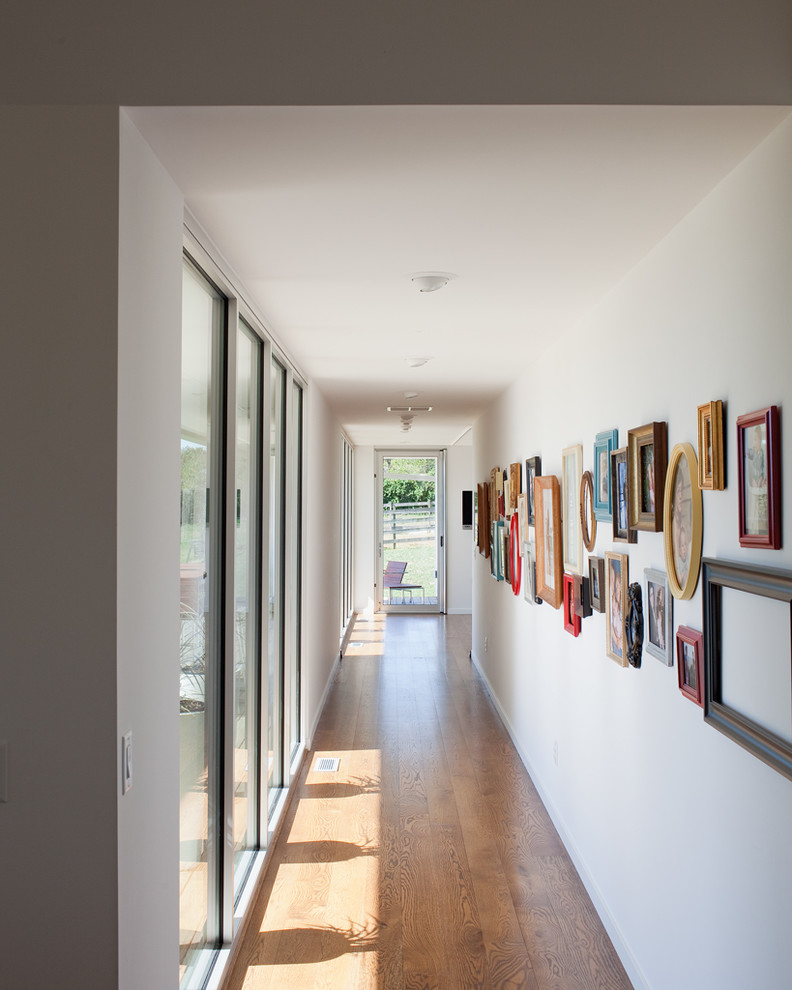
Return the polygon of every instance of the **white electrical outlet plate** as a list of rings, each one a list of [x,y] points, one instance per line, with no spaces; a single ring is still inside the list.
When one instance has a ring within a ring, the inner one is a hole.
[[[122,743],[122,794],[126,794],[131,789],[133,782],[132,743],[132,732],[130,731],[123,736]]]

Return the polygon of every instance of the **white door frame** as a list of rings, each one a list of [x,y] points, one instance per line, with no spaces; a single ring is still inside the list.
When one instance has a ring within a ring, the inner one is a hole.
[[[375,581],[374,598],[376,611],[392,613],[445,613],[446,591],[446,450],[439,448],[427,448],[416,447],[412,448],[375,448],[375,534],[374,550],[375,564],[374,569]],[[437,457],[436,488],[436,549],[437,571],[437,602],[432,604],[411,602],[394,604],[384,601],[382,577],[383,525],[382,503],[383,489],[383,460],[387,457]]]

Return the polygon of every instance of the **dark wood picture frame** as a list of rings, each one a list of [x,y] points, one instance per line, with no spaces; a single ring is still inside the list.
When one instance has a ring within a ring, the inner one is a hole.
[[[592,607],[590,597],[590,580],[587,576],[574,575],[573,580],[574,604],[575,614],[581,619],[592,616]]]
[[[703,653],[704,653],[702,632],[680,624],[677,630],[676,639],[676,644],[678,679],[679,688],[683,695],[701,707],[704,707],[704,687],[705,675]]]
[[[574,575],[565,572],[563,575],[563,607],[564,629],[574,637],[578,637],[581,630],[581,619],[577,614],[575,608],[574,585]]]
[[[589,593],[592,610],[602,613],[605,611],[606,592],[605,583],[605,565],[604,558],[597,556],[590,556],[588,559],[589,573]]]
[[[663,512],[664,490],[668,457],[667,422],[653,422],[628,431],[629,521],[630,529],[654,532],[663,531]]]
[[[723,400],[714,400],[697,407],[698,435],[699,486],[703,490],[725,490],[725,457],[723,419]]]
[[[786,611],[784,622],[788,629],[792,623],[792,573],[788,571],[705,558],[702,569],[705,658],[704,695],[704,717],[707,722],[778,772],[792,780],[792,742],[739,711],[723,698],[723,589],[731,589],[777,601]],[[756,664],[761,658],[757,656],[745,656],[746,664]],[[792,667],[792,651],[786,662]]]
[[[610,458],[611,474],[612,520],[613,541],[618,542],[637,543],[637,534],[630,526],[629,475],[628,450],[626,446],[611,452]]]
[[[535,493],[535,524],[537,555],[536,564],[536,594],[555,609],[561,608],[563,599],[563,558],[561,516],[561,493],[559,479],[555,475],[537,476],[534,483]]]
[[[540,476],[542,472],[541,465],[541,456],[536,456],[525,460],[525,492],[527,496],[527,520],[529,525],[535,526],[535,490],[534,483],[536,478]]]
[[[628,662],[633,668],[640,668],[641,664],[644,633],[644,624],[641,586],[639,582],[632,582],[628,588],[628,597],[627,614],[625,624],[625,637]]]
[[[737,418],[737,446],[739,489],[739,544],[744,547],[780,549],[782,545],[781,532],[781,474],[780,451],[780,420],[778,406],[771,406]]]

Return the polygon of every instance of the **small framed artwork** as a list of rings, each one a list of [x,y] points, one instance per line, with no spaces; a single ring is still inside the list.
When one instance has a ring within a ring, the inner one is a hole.
[[[704,703],[703,682],[703,633],[689,627],[680,625],[677,630],[676,640],[677,652],[678,681],[680,692],[696,704],[703,707]]]
[[[604,558],[596,556],[590,556],[588,559],[589,573],[589,590],[591,606],[593,610],[601,613],[605,611],[605,563]]]
[[[698,444],[699,488],[706,490],[723,490],[725,486],[725,467],[723,421],[723,404],[721,400],[714,400],[699,406],[697,410],[698,424]]]
[[[527,496],[528,502],[527,510],[528,514],[528,525],[535,525],[535,499],[534,484],[536,477],[541,476],[541,456],[536,456],[525,460],[525,492]]]
[[[792,597],[792,572],[705,558],[702,571],[704,632],[704,717],[707,722],[787,778],[792,778]]]
[[[637,533],[630,528],[629,493],[628,458],[628,447],[623,447],[611,452],[611,486],[613,511],[612,516],[613,541],[632,543],[637,542]]]
[[[781,485],[779,427],[779,412],[777,406],[772,406],[737,418],[737,444],[739,491],[739,542],[742,547],[781,549]]]
[[[647,652],[668,666],[673,666],[673,598],[670,594],[666,575],[664,571],[647,568],[644,572],[646,584],[645,607],[645,633],[644,644]]]
[[[573,579],[574,603],[575,614],[581,619],[586,618],[592,615],[592,609],[590,597],[590,581],[589,577],[574,575]]]
[[[698,471],[695,451],[690,443],[675,444],[670,457],[667,474],[664,501],[664,542],[665,560],[669,586],[675,599],[688,600],[693,596],[698,580],[702,542],[702,505],[701,492],[697,483]]]
[[[517,510],[517,498],[521,491],[521,466],[520,462],[515,462],[510,465],[509,478],[509,504],[511,513]]]
[[[563,570],[562,558],[561,501],[560,485],[557,477],[553,475],[535,477],[535,506],[537,558],[537,595],[556,609],[561,607],[563,596],[562,578]]]
[[[663,422],[654,422],[628,432],[629,513],[631,529],[658,532],[663,529],[663,502],[668,453],[667,444],[667,424]]]
[[[610,455],[618,446],[618,430],[602,431],[596,435],[594,447],[594,509],[597,520],[610,522],[612,518]]]
[[[597,529],[597,520],[594,508],[594,480],[591,472],[587,471],[582,474],[579,499],[580,523],[583,544],[588,552],[593,551],[595,545]]]
[[[501,570],[501,580],[507,582],[511,581],[509,546],[509,524],[507,520],[503,519],[498,521],[499,531],[499,538],[500,544],[499,551]]]
[[[582,472],[582,444],[563,448],[562,455],[563,509],[562,517],[563,527],[563,561],[565,569],[575,574],[583,574],[583,547],[580,531],[580,491]]]
[[[642,590],[639,582],[633,582],[628,586],[627,599],[627,609],[625,621],[625,639],[628,662],[633,668],[640,668],[641,664],[644,633],[644,625],[642,595]]]
[[[525,600],[533,604],[542,604],[542,599],[536,594],[536,546],[534,542],[530,542],[526,544],[527,548],[523,565],[523,592]]]
[[[606,551],[605,558],[607,613],[606,632],[606,654],[622,666],[628,666],[625,624],[627,605],[627,589],[629,581],[628,566],[628,555]]]
[[[563,578],[563,603],[564,629],[575,637],[579,636],[581,628],[581,621],[579,616],[575,613],[574,596],[574,576],[570,574],[564,573]]]
[[[518,494],[517,507],[517,512],[518,522],[521,539],[521,553],[524,557],[527,552],[528,541],[527,516],[527,496],[525,492]]]

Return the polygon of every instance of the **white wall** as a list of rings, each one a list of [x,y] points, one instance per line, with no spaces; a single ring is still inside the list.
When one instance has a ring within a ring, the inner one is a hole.
[[[318,389],[312,387],[306,393],[304,474],[305,526],[304,534],[305,566],[303,581],[304,640],[303,645],[303,718],[309,745],[312,737],[339,650],[340,612],[341,428]]]
[[[122,112],[120,142],[118,369],[118,623],[117,646],[118,684],[118,740],[127,730],[133,733],[134,782],[131,791],[121,796],[120,764],[117,760],[119,916],[119,988],[128,989],[175,986],[178,980],[179,883],[179,666],[179,569],[178,493],[180,484],[181,294],[183,233],[183,197],[127,116]]]
[[[534,608],[491,579],[487,562],[479,556],[474,567],[473,649],[517,742],[601,908],[636,983],[657,990],[774,988],[787,985],[791,966],[792,883],[792,783],[703,722],[702,711],[678,692],[676,671],[645,654],[641,670],[623,669],[606,657],[604,614],[586,618],[578,640],[564,632],[561,613],[544,604]],[[483,481],[493,466],[541,454],[544,473],[560,475],[562,447],[582,442],[585,469],[592,469],[594,434],[618,426],[621,445],[629,429],[654,420],[667,420],[670,446],[682,441],[696,442],[696,406],[716,397],[726,401],[727,491],[704,493],[704,556],[792,567],[792,429],[782,427],[785,546],[781,551],[741,550],[737,532],[736,416],[775,403],[782,407],[782,421],[789,415],[792,291],[792,123],[788,119],[644,260],[573,335],[550,343],[520,380],[479,419],[474,430],[474,474]],[[644,567],[664,567],[663,534],[640,533],[636,545],[613,544],[607,528],[599,525],[596,554],[614,548],[629,553],[630,580],[642,580]],[[689,602],[675,602],[674,622],[702,628],[701,588]]]
[[[461,490],[473,487],[471,466],[472,462],[472,446],[456,446],[447,449],[446,474],[447,552],[446,556],[447,588],[446,611],[450,613],[470,613],[472,606],[472,562],[471,557],[472,531],[461,530]],[[355,451],[354,486],[355,507],[354,530],[355,541],[354,554],[355,562],[354,589],[355,609],[359,612],[371,612],[375,605],[374,585],[375,577],[375,510],[377,497],[375,480],[376,454],[372,446],[357,446]]]
[[[0,738],[8,744],[8,802],[0,805],[0,983],[16,990],[36,990],[58,983],[94,990],[115,986],[118,954],[117,909],[116,560],[116,451],[118,274],[118,113],[113,107],[0,109],[3,181],[0,185],[0,296],[3,301],[3,347],[0,362],[0,420],[4,424],[2,445],[0,617]]]

